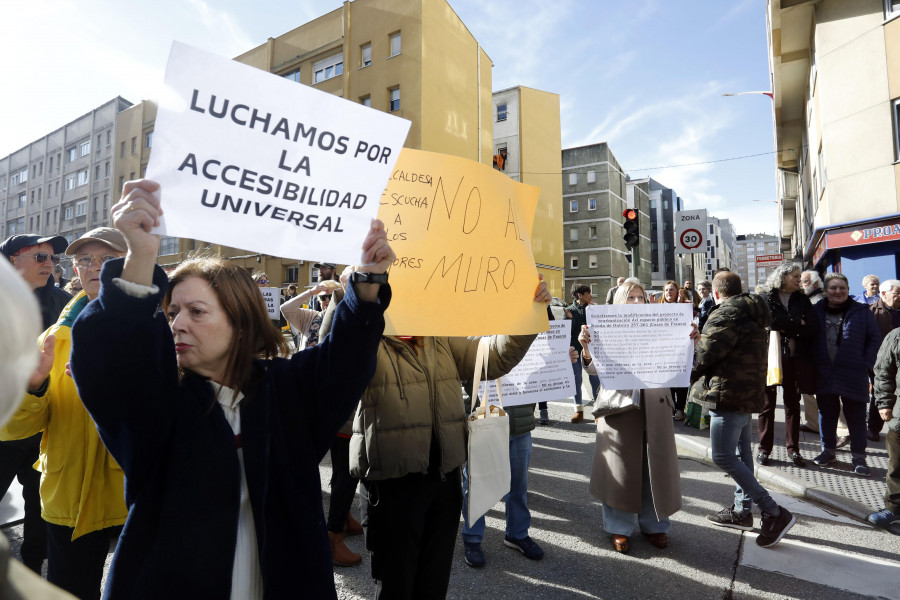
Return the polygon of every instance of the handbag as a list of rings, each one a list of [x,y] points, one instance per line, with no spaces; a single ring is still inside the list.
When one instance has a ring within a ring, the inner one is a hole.
[[[467,508],[467,523],[473,524],[510,491],[509,428],[509,419],[506,412],[502,409],[502,397],[501,380],[495,380],[500,404],[489,404],[487,385],[477,408],[473,397],[472,409],[467,419],[468,437],[467,473],[468,481]],[[486,336],[480,339],[476,357],[472,389],[473,396],[477,397],[482,371],[486,381],[490,339]]]
[[[594,403],[594,408],[590,413],[596,418],[600,418],[640,409],[640,390],[615,390],[607,389],[601,386]]]
[[[782,359],[782,345],[780,333],[778,331],[772,330],[770,334],[768,349],[767,386],[781,385],[783,380]]]

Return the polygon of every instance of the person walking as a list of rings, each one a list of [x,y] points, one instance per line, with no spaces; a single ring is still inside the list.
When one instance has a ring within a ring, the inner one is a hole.
[[[836,430],[841,408],[848,424],[853,467],[857,475],[870,476],[871,472],[866,463],[867,438],[866,433],[866,405],[869,387],[868,373],[873,369],[881,340],[879,328],[874,316],[867,306],[850,298],[847,277],[840,273],[828,273],[824,279],[826,300],[816,305],[814,315],[819,323],[818,333],[813,342],[813,356],[817,372],[816,393],[820,417],[820,435],[822,451],[813,461],[822,467],[836,460],[837,437]]]
[[[878,325],[883,340],[894,329],[900,327],[900,280],[893,279],[881,283],[879,287],[880,297],[875,303],[869,305]],[[875,401],[873,384],[873,392],[870,396],[870,403],[867,421],[867,440],[876,442],[880,440],[880,434],[884,426],[885,421],[882,417]],[[870,377],[874,383],[874,375]]]
[[[772,315],[770,330],[779,333],[782,351],[782,392],[785,415],[785,445],[789,458],[798,468],[807,465],[800,452],[799,440],[800,422],[800,390],[812,390],[812,378],[813,370],[809,353],[809,343],[819,330],[819,325],[812,312],[813,308],[807,296],[800,290],[801,268],[797,263],[787,262],[776,268],[769,276],[766,283],[768,290],[765,296]],[[758,418],[759,445],[756,460],[761,465],[768,465],[774,443],[775,412],[777,403],[777,384],[766,387],[766,402]]]
[[[752,414],[761,410],[765,403],[765,386],[767,366],[768,336],[766,329],[772,317],[766,300],[757,295],[743,293],[739,275],[723,271],[715,276],[712,283],[714,298],[718,306],[709,319],[698,343],[691,378],[694,382],[691,389],[692,400],[708,407],[710,411],[710,446],[714,463],[735,481],[734,503],[706,519],[716,525],[748,531],[754,530],[751,504],[756,503],[762,513],[760,534],[756,538],[757,545],[767,548],[777,544],[796,522],[796,517],[787,509],[778,505],[755,478],[752,453]]]
[[[888,456],[888,466],[886,476],[886,489],[884,497],[885,508],[868,515],[867,521],[878,527],[891,530],[895,533],[900,533],[900,402],[897,401],[898,381],[900,377],[900,329],[895,329],[884,338],[878,353],[874,371],[875,400],[880,418],[889,424],[885,440]]]
[[[571,320],[571,338],[570,345],[581,355],[582,347],[579,341],[579,335],[586,322],[586,307],[593,302],[589,285],[574,283],[572,289],[573,303],[566,308]],[[583,370],[582,361],[578,360],[573,365],[573,371],[575,379],[574,412],[570,422],[575,423],[583,422],[584,412],[582,397]],[[592,399],[596,396],[600,386],[600,381],[596,374],[588,376],[592,392]]]
[[[799,430],[806,432],[819,434],[818,415],[818,407],[815,396],[811,389],[801,391],[801,398],[803,403],[804,417],[804,422],[800,425]],[[804,294],[809,298],[810,302],[813,306],[824,298],[824,292],[822,288],[822,281],[818,272],[814,270],[806,270],[801,273],[801,288]],[[840,420],[841,427],[846,425],[842,414]]]
[[[685,411],[688,395],[689,388],[685,387],[679,387],[677,388],[671,388],[672,395],[674,399],[674,404],[673,419],[677,421],[683,421],[685,417]],[[661,299],[661,303],[677,303],[684,302],[681,289],[675,281],[670,280],[664,284]]]

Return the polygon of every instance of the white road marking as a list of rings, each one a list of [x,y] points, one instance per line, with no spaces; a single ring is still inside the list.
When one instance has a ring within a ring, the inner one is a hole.
[[[869,527],[868,525],[859,521],[827,510],[804,500],[777,492],[769,490],[771,496],[779,505],[787,508],[791,513],[809,516],[820,519],[828,520],[861,527]]]

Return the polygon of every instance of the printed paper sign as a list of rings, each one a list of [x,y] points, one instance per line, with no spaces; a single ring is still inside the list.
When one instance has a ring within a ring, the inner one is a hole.
[[[501,379],[503,406],[512,406],[547,401],[555,401],[565,399],[575,395],[575,380],[569,350],[571,327],[571,320],[550,321],[550,330],[539,334],[522,360],[513,370]],[[495,381],[488,381],[488,402],[495,402],[499,401]],[[482,382],[479,398],[484,390],[485,382]]]
[[[263,71],[175,42],[167,65],[165,96],[160,99],[154,134],[152,154],[145,177],[159,181],[164,216],[156,234],[196,239],[287,258],[354,264],[360,261],[360,248],[410,126],[410,122]]]
[[[404,148],[381,200],[379,218],[385,223],[390,243],[398,258],[389,270],[393,296],[386,314],[385,334],[393,335],[472,336],[476,335],[537,333],[548,329],[546,306],[532,301],[539,281],[531,247],[531,233],[539,192],[538,188],[519,183],[485,165],[466,159]]]
[[[280,311],[280,307],[281,301],[279,288],[263,287],[264,288],[259,288],[265,302],[269,318],[272,320],[278,320],[281,318]]]
[[[692,305],[684,303],[669,304],[621,305],[587,305],[586,315],[591,337],[589,349],[603,386],[608,389],[648,389],[689,386],[694,347],[690,337],[693,314]]]

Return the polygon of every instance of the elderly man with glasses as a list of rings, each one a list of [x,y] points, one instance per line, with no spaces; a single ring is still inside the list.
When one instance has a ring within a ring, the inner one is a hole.
[[[32,467],[38,458],[41,435],[37,434],[27,439],[11,442],[0,443],[0,500],[6,494],[13,479],[17,478],[21,485],[25,508],[24,537],[21,549],[22,562],[32,570],[41,574],[43,561],[46,556],[46,538],[45,527],[41,517],[41,506],[39,492],[40,474]],[[65,238],[58,236],[43,237],[33,234],[16,234],[0,243],[0,252],[13,266],[34,292],[40,307],[44,329],[54,324],[71,296],[55,285],[52,267],[60,261],[56,255],[65,250],[67,245]]]

